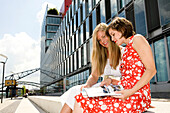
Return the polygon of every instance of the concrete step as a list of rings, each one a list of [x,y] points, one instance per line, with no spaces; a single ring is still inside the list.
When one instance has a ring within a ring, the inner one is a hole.
[[[35,107],[28,99],[29,98],[23,98],[18,107],[19,108],[17,108],[15,113],[40,113]]]
[[[61,107],[62,109],[62,104],[59,97],[55,96],[30,96],[28,97],[30,101],[34,102],[34,103],[45,111],[49,113],[60,113]]]

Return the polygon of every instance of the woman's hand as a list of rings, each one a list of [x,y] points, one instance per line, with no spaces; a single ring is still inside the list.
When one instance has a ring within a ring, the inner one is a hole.
[[[110,78],[106,78],[108,79],[103,80],[100,85],[101,86],[107,85],[105,86],[107,86],[111,84],[112,83],[112,79]]]
[[[87,84],[83,84],[80,89],[82,91],[83,88],[87,88],[91,87]]]
[[[109,78],[105,79],[105,80],[101,82],[100,86],[102,86],[106,85],[107,86],[111,84],[116,85],[118,84],[119,80],[114,79],[110,78]]]
[[[126,90],[119,91],[115,91],[116,94],[122,94],[119,96],[111,96],[113,97],[121,99],[124,101],[125,100],[129,97],[134,94],[132,90],[133,89],[124,89]]]

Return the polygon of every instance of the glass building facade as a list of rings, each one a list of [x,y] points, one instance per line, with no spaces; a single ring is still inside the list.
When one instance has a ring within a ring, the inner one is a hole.
[[[41,60],[42,68],[48,70],[52,74],[49,76],[44,76],[43,72],[41,75],[40,82],[45,94],[54,94],[57,92],[61,94],[73,86],[76,85],[85,83],[87,79],[91,72],[91,68],[90,59],[92,47],[92,35],[93,31],[97,24],[103,22],[108,24],[112,21],[114,17],[118,16],[120,17],[124,17],[131,21],[133,25],[136,32],[143,35],[149,42],[152,49],[153,54],[155,61],[157,72],[151,81],[151,93],[170,93],[170,33],[170,17],[169,13],[170,7],[168,7],[170,4],[170,0],[72,0],[72,4],[70,5],[68,10],[65,16],[62,20],[57,32],[54,36],[52,41],[48,49],[44,55],[44,59]],[[55,28],[49,26],[47,29],[51,30],[55,30]],[[49,34],[50,36],[54,34]]]

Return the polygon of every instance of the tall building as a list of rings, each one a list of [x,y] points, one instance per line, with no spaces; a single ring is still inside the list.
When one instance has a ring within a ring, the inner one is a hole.
[[[120,17],[124,17],[131,21],[133,25],[136,32],[137,33],[144,35],[149,42],[153,53],[157,70],[156,74],[151,81],[151,88],[152,96],[157,96],[157,95],[165,97],[170,97],[170,31],[170,17],[169,13],[170,7],[170,0],[72,0],[72,4],[70,5],[66,14],[63,19],[53,40],[47,51],[44,55],[44,59],[42,60],[44,69],[46,69],[52,73],[50,74],[56,78],[52,79],[46,75],[46,80],[47,84],[41,86],[46,94],[52,94],[58,92],[62,93],[67,90],[72,86],[85,83],[88,77],[91,72],[91,68],[90,59],[92,47],[92,34],[97,24],[103,22],[108,24],[112,21],[114,17],[118,16]],[[43,81],[43,78],[40,79]]]
[[[41,69],[40,81],[41,85],[47,84],[50,79],[48,77],[51,77],[52,78],[54,77],[49,74],[49,71],[52,71],[45,68],[46,62],[45,60],[47,55],[48,55],[48,52],[47,51],[50,45],[54,39],[54,38],[59,27],[61,23],[62,17],[61,15],[57,14],[58,13],[56,9],[50,9],[49,10],[48,5],[47,5],[45,13],[44,18],[42,25],[41,38],[41,60],[40,67],[42,70]],[[45,76],[49,76],[47,77]]]

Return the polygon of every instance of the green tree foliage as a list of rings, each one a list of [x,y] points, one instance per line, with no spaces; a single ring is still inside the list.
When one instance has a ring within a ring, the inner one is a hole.
[[[26,93],[26,89],[25,86],[21,87],[25,90],[23,91],[22,89],[21,94],[22,95],[24,95]]]
[[[55,15],[59,15],[59,13],[57,9],[56,8],[52,8],[48,10],[47,14]]]

